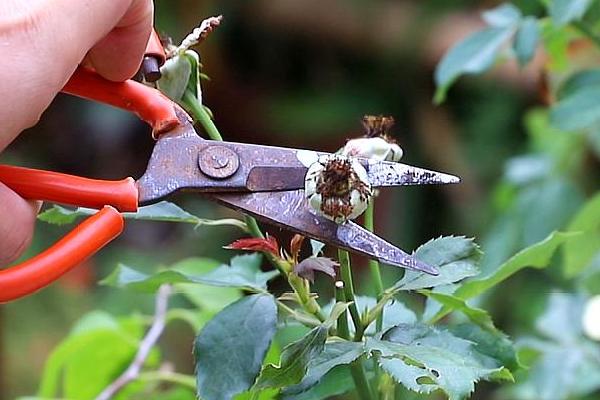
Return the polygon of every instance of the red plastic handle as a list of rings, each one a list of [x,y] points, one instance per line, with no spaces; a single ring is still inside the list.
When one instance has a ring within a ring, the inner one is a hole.
[[[87,219],[53,246],[37,256],[25,262],[0,271],[0,303],[12,301],[35,292],[47,286],[92,255],[107,244],[122,232],[124,225],[123,216],[112,207],[105,207],[95,215]]]
[[[169,131],[180,124],[176,110],[183,112],[177,104],[157,90],[141,83],[130,80],[123,82],[114,82],[106,80],[95,72],[80,66],[75,72],[62,90],[63,92],[111,105],[136,114],[153,128],[154,136],[158,136],[162,133]]]
[[[160,66],[164,64],[166,60],[166,56],[165,51],[160,39],[159,35],[153,30],[149,39],[145,52],[145,56],[150,56],[155,58]]]
[[[119,181],[109,181],[89,179],[60,173],[12,166],[0,165],[0,181],[24,198],[38,200],[42,200],[65,204],[99,209],[106,205],[110,205],[123,212],[130,212],[137,211],[138,203],[138,190],[133,179],[129,178]]]
[[[136,211],[138,204],[138,190],[132,178],[128,178],[121,181],[104,181],[89,179],[52,172],[0,165],[0,181],[25,198],[43,200],[72,205],[96,208],[104,207],[101,211],[88,219],[49,249],[30,260],[0,271],[0,302],[8,302],[32,293],[48,285],[100,249],[123,231],[123,218],[114,208],[103,206],[110,205],[122,211]],[[185,112],[176,104],[157,90],[131,80],[124,82],[111,82],[101,77],[95,71],[79,67],[62,90],[67,93],[115,106],[134,113],[152,126],[155,137],[180,125],[179,115],[186,117]],[[158,58],[164,63],[164,50],[157,35],[154,32],[147,49],[147,54]]]

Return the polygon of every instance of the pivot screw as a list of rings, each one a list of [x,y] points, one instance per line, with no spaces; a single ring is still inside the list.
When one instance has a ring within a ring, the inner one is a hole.
[[[233,175],[238,169],[240,164],[238,155],[228,147],[216,145],[207,147],[200,152],[198,161],[200,170],[206,175],[212,178],[219,179],[227,178]]]

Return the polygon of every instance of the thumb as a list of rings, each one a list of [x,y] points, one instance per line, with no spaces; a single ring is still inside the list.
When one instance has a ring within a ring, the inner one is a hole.
[[[33,231],[37,213],[41,203],[25,200],[0,182],[0,266],[6,265],[16,260],[25,250],[29,245],[33,235]]]

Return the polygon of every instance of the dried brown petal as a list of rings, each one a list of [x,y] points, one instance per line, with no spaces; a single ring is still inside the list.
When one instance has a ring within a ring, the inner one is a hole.
[[[390,130],[393,126],[395,122],[394,118],[390,116],[385,116],[381,115],[377,116],[369,115],[365,115],[361,121],[363,126],[365,135],[368,137],[373,137],[384,136],[388,134]]]
[[[295,234],[291,240],[290,245],[290,249],[291,255],[294,260],[297,260],[299,254],[301,250],[302,245],[305,239],[305,237],[299,234]]]

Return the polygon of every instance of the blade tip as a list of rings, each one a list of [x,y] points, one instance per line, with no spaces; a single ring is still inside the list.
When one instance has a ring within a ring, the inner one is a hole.
[[[449,184],[457,184],[461,182],[461,178],[453,175],[447,175],[444,180],[444,183]]]

